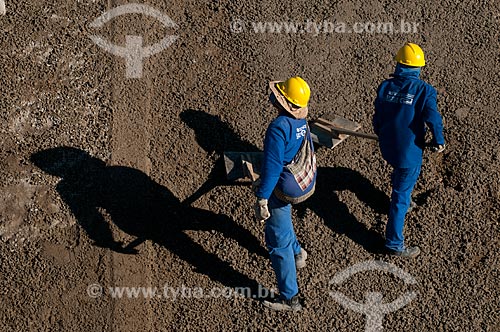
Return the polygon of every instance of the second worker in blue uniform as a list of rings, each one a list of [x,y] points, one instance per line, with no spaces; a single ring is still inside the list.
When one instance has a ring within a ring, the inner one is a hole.
[[[431,145],[435,151],[442,152],[445,147],[442,119],[437,107],[437,96],[435,88],[419,78],[421,68],[425,65],[424,53],[417,44],[407,43],[398,52],[395,58],[397,63],[393,77],[381,83],[377,91],[373,121],[374,132],[379,136],[379,145],[383,158],[393,167],[391,203],[386,231],[386,248],[390,254],[407,257],[416,257],[421,250],[416,246],[405,246],[403,232],[405,217],[411,201],[411,194],[420,173],[425,142],[426,126],[430,129],[433,138]]]

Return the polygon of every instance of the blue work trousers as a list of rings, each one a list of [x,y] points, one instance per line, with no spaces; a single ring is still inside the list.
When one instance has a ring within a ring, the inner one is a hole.
[[[298,289],[295,260],[295,255],[300,254],[301,248],[298,242],[293,228],[291,210],[291,205],[278,199],[273,194],[268,201],[268,205],[271,217],[266,220],[265,229],[265,235],[266,245],[269,252],[272,265],[275,272],[279,291],[280,291],[280,297],[288,300],[298,294]]]
[[[397,251],[401,251],[405,249],[403,232],[404,226],[405,216],[410,205],[412,192],[420,173],[421,167],[420,165],[412,168],[394,168],[391,176],[392,184],[392,190],[390,208],[388,222],[386,228],[386,239],[385,246],[389,249]]]

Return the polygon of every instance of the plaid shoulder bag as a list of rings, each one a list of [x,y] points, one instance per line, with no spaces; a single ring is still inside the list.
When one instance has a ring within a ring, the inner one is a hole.
[[[314,184],[317,169],[315,153],[314,152],[309,128],[307,125],[307,131],[301,146],[291,162],[285,166],[283,171],[290,173],[301,191],[305,191],[312,185],[314,186],[305,193],[297,197],[293,197],[284,193],[284,192],[277,187],[275,188],[274,193],[279,199],[289,203],[296,204],[304,201],[314,193],[315,187],[315,182]]]

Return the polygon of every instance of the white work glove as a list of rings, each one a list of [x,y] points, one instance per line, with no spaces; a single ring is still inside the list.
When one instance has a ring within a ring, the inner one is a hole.
[[[268,207],[268,200],[266,199],[261,198],[257,198],[257,201],[254,207],[256,220],[262,222],[264,221],[270,217],[270,213]]]
[[[444,151],[445,149],[445,144],[441,144],[433,146],[432,145],[431,149],[433,152],[440,153]]]

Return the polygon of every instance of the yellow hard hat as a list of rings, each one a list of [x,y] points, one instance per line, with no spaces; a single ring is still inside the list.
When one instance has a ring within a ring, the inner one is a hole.
[[[414,67],[421,67],[425,66],[425,62],[424,53],[422,49],[417,45],[413,43],[406,43],[402,48],[401,47],[394,58],[394,60],[401,64]]]
[[[308,84],[299,76],[295,76],[283,82],[277,82],[276,87],[281,94],[291,103],[297,106],[302,107],[306,107],[310,98],[310,88]]]

